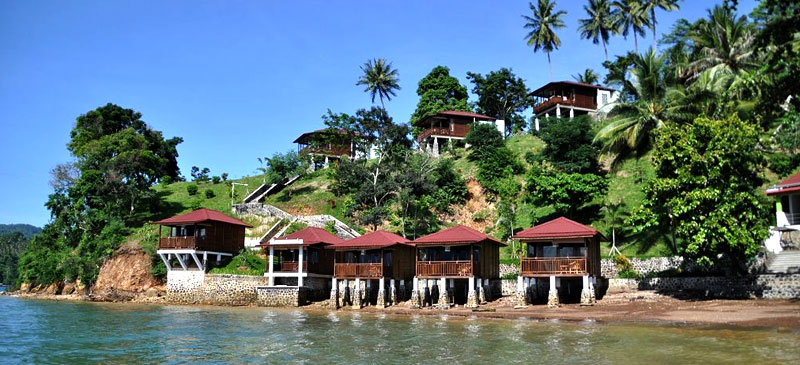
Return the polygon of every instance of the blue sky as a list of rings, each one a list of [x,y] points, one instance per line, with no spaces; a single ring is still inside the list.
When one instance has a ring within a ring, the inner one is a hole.
[[[406,122],[417,105],[416,82],[437,65],[444,65],[467,86],[466,71],[485,73],[508,66],[533,89],[549,81],[546,54],[535,54],[525,45],[522,14],[530,13],[526,1],[394,1],[84,1],[78,2],[2,1],[0,9],[0,223],[28,223],[42,226],[50,217],[43,205],[49,193],[49,171],[54,165],[71,160],[65,146],[76,116],[110,102],[142,112],[144,120],[168,137],[179,135],[186,140],[179,147],[179,165],[185,176],[193,165],[209,167],[215,176],[227,171],[233,178],[253,174],[258,164],[255,158],[295,148],[291,142],[302,132],[322,127],[321,117],[328,108],[336,112],[352,112],[371,103],[368,95],[355,85],[362,63],[373,57],[387,58],[399,70],[401,91],[386,107],[396,121]],[[555,80],[567,79],[589,67],[602,74],[603,47],[580,39],[576,27],[586,1],[560,0],[557,7],[567,11],[567,28],[559,31],[563,47],[552,55]],[[659,33],[667,32],[677,18],[697,19],[718,1],[682,1],[680,12],[657,12]],[[610,41],[609,54],[621,54],[633,48],[633,39],[617,38]],[[739,13],[748,13],[756,3],[751,0],[739,4]],[[649,36],[639,42],[642,50],[653,43]]]

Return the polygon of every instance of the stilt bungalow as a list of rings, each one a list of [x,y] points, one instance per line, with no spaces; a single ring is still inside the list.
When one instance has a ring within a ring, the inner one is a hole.
[[[420,149],[436,156],[442,153],[445,148],[465,147],[463,141],[470,130],[471,123],[484,123],[493,124],[505,137],[505,121],[487,116],[469,112],[448,110],[437,113],[422,119],[415,123],[415,126],[424,130],[417,136],[417,141]]]
[[[609,113],[620,94],[612,89],[601,86],[571,81],[556,81],[547,84],[535,90],[530,94],[534,99],[534,128],[538,131],[540,127],[540,118],[548,118],[552,116],[559,118],[566,117],[570,118],[588,114],[595,117],[598,113]]]
[[[169,270],[193,270],[206,271],[208,264],[220,264],[224,257],[231,257],[244,248],[245,228],[252,227],[243,221],[230,217],[218,211],[202,208],[197,210],[155,222],[153,223],[159,225],[159,243],[157,253]],[[167,229],[167,234],[163,236],[163,228]]]
[[[454,304],[464,304],[468,307],[475,307],[486,299],[487,292],[491,293],[492,286],[500,283],[499,266],[499,248],[506,245],[495,238],[468,227],[460,225],[416,239],[413,243],[416,247],[416,268],[412,288],[412,308],[428,305],[434,305],[445,310]]]
[[[517,299],[520,305],[533,301],[538,292],[537,288],[546,284],[548,289],[548,306],[559,306],[559,290],[564,288],[568,282],[581,282],[581,304],[592,304],[595,300],[595,286],[601,270],[600,249],[600,241],[608,241],[601,233],[594,229],[564,217],[560,217],[534,227],[525,229],[512,237],[526,243],[526,252],[521,261],[521,268],[517,284]]]
[[[331,163],[336,163],[340,162],[342,158],[358,158],[362,157],[373,158],[374,151],[371,147],[366,153],[360,152],[356,147],[357,138],[364,138],[359,136],[355,137],[344,130],[330,128],[326,128],[310,132],[304,133],[294,141],[298,146],[298,154],[303,154],[309,156],[311,163],[309,169],[314,170],[327,167]]]
[[[261,245],[267,255],[266,268],[264,276],[268,277],[268,287],[290,287],[305,288],[307,293],[302,296],[312,300],[324,299],[328,292],[328,284],[333,275],[334,259],[334,251],[325,249],[325,247],[343,242],[343,240],[321,228],[309,227],[278,238],[274,238]]]
[[[343,242],[327,248],[335,251],[335,257],[334,276],[332,280],[331,302],[338,307],[350,304],[354,308],[359,308],[364,304],[373,304],[381,308],[389,304],[397,304],[398,296],[405,297],[405,281],[410,281],[414,275],[414,247],[409,240],[395,234],[379,230]],[[389,290],[388,294],[386,291],[387,279]],[[396,286],[399,285],[399,294]]]

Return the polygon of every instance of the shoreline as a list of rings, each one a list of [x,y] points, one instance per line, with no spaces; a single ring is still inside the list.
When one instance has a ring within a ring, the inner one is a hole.
[[[164,297],[148,297],[141,295],[132,300],[115,302],[94,300],[89,295],[59,295],[32,293],[5,293],[1,295],[23,299],[119,304],[172,305],[199,307],[230,308],[262,308],[280,310],[297,310],[322,314],[335,313],[385,315],[409,317],[418,316],[440,316],[484,319],[579,322],[590,321],[605,324],[628,323],[643,323],[673,325],[712,325],[742,328],[774,329],[780,331],[800,331],[800,301],[784,299],[745,299],[741,300],[719,299],[687,300],[645,291],[630,293],[615,293],[607,295],[592,306],[582,306],[578,304],[565,304],[557,308],[549,308],[542,304],[530,305],[524,308],[513,308],[510,297],[503,297],[480,307],[482,312],[462,307],[454,307],[448,310],[435,309],[428,307],[420,309],[409,309],[406,301],[383,309],[370,306],[359,309],[344,308],[333,309],[320,302],[298,307],[217,306],[213,305],[171,303]]]

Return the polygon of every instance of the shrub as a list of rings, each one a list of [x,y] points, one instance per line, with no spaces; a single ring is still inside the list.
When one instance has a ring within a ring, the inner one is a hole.
[[[213,176],[212,178],[212,182],[213,184],[217,184],[221,182],[221,180],[220,176]]]
[[[198,186],[195,184],[190,184],[186,186],[187,193],[191,196],[193,196],[197,194],[198,190]]]
[[[620,254],[614,257],[614,263],[617,268],[622,272],[623,271],[631,271],[633,270],[633,266],[629,259],[624,255]]]
[[[299,231],[308,227],[308,225],[304,223],[300,222],[292,222],[289,226],[284,233],[284,235],[286,235]]]
[[[514,272],[511,272],[504,274],[502,277],[503,280],[516,280],[518,276],[518,273]]]
[[[228,173],[222,173],[221,176],[222,181],[227,181],[228,179],[228,175],[229,177]]]
[[[326,223],[324,229],[328,232],[334,235],[337,235],[338,233],[337,229],[335,227],[335,222],[333,221],[329,221],[327,222]]]
[[[618,276],[619,278],[632,279],[637,279],[641,277],[637,271],[630,269],[625,269],[627,270],[622,270],[618,272]]]
[[[206,189],[204,192],[205,196],[207,199],[211,199],[211,198],[215,197],[215,194],[213,190],[211,189]]]

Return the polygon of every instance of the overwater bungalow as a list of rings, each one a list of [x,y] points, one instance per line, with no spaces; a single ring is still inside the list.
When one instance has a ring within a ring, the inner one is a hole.
[[[323,299],[327,296],[329,282],[333,275],[334,261],[334,252],[324,248],[343,242],[343,240],[321,228],[309,227],[281,237],[271,239],[261,245],[267,256],[265,272],[264,276],[268,278],[268,287],[295,287],[308,289],[305,297],[312,300]]]
[[[450,148],[465,147],[463,142],[470,130],[470,125],[474,123],[486,123],[494,125],[502,135],[505,135],[505,122],[489,116],[469,112],[448,110],[437,113],[417,121],[414,126],[422,129],[422,131],[417,137],[419,148],[433,155],[439,155],[448,145]]]
[[[499,266],[499,248],[506,245],[495,238],[463,225],[460,225],[419,238],[412,242],[416,247],[416,268],[412,288],[412,307],[416,307],[435,304],[440,308],[448,308],[453,304],[464,304],[468,307],[475,307],[485,299],[485,294],[500,283]]]
[[[521,259],[521,268],[517,284],[517,294],[520,304],[531,301],[538,291],[537,287],[547,284],[548,292],[548,306],[559,306],[559,290],[566,287],[568,291],[577,283],[581,283],[581,304],[592,304],[595,299],[594,289],[601,270],[600,241],[608,241],[601,233],[594,229],[564,217],[560,217],[517,233],[512,237],[526,243],[526,253]]]
[[[340,298],[345,305],[344,299],[349,297],[351,305],[355,308],[359,308],[364,304],[375,304],[378,308],[397,303],[398,295],[396,284],[399,285],[400,292],[399,296],[403,298],[405,291],[405,282],[411,280],[414,275],[414,247],[409,240],[395,234],[378,230],[328,247],[335,252],[334,276],[332,280],[331,302],[339,306]],[[388,279],[389,293],[385,290]],[[342,290],[339,289],[339,281],[342,281]]]
[[[249,224],[211,209],[202,208],[194,211],[158,221],[153,223],[159,225],[159,241],[157,253],[169,270],[193,270],[206,271],[208,264],[221,263],[223,257],[231,257],[244,248],[245,228],[251,227]],[[167,229],[167,234],[163,235],[163,228]]]
[[[595,116],[599,113],[609,113],[620,94],[615,90],[601,86],[571,81],[555,81],[547,84],[533,91],[530,95],[534,100],[534,126],[537,132],[540,128],[540,118],[556,117],[573,118],[580,115],[590,115]]]

